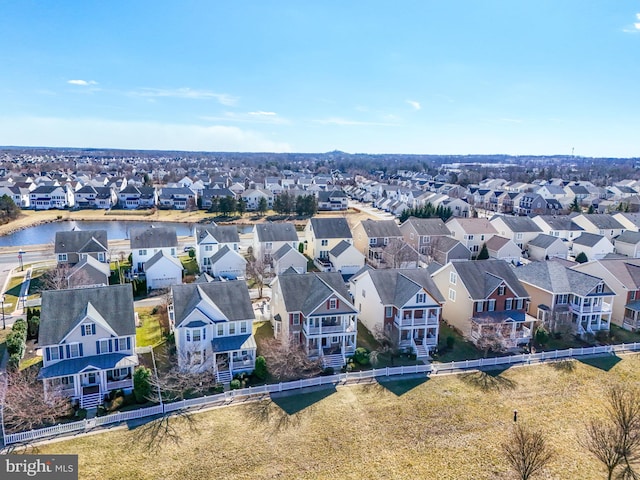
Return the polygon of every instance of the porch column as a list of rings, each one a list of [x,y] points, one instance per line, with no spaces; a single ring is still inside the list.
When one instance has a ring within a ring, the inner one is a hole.
[[[232,355],[237,352],[229,352],[229,370],[232,374],[233,372],[233,366],[234,368],[233,360],[234,356]]]
[[[106,374],[106,370],[102,370],[99,372],[100,378],[100,390],[101,392],[105,392],[107,389],[107,383]]]
[[[512,328],[511,337],[512,339],[516,338],[516,322],[512,322]]]
[[[75,374],[73,375],[74,381],[74,388],[75,396],[77,397],[81,397],[82,395],[82,389],[81,382],[80,377],[81,379],[81,374]]]

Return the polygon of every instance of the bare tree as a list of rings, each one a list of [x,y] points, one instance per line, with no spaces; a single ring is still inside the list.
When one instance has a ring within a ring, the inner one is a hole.
[[[267,367],[272,376],[281,381],[310,377],[314,376],[321,372],[322,368],[320,360],[310,359],[302,345],[296,342],[295,339],[274,339],[266,339],[261,346],[262,352],[267,362]]]
[[[401,239],[391,239],[388,244],[384,247],[383,254],[384,259],[389,268],[410,268],[414,266],[417,267],[419,256],[418,252],[410,245]]]
[[[41,276],[42,290],[59,290],[68,288],[68,277],[70,269],[69,265],[61,264],[47,271]]]
[[[527,480],[538,473],[546,467],[554,457],[554,452],[549,445],[542,431],[532,429],[528,427],[516,424],[511,435],[506,442],[502,444],[502,449],[509,464],[521,480]]]
[[[69,398],[63,394],[61,386],[49,386],[46,397],[42,382],[37,378],[38,370],[31,368],[19,372],[7,373],[7,379],[6,384],[0,384],[4,395],[0,394],[0,398],[4,397],[4,416],[5,428],[7,432],[15,432],[28,430],[56,423],[62,417],[69,416],[72,412],[71,404]]]
[[[247,268],[247,276],[254,284],[254,285],[258,290],[258,295],[261,299],[263,295],[263,289],[267,279],[270,266],[263,258],[256,259],[253,255],[248,259]]]
[[[393,367],[395,357],[399,355],[399,349],[398,342],[393,337],[392,330],[383,329],[381,328],[377,328],[372,333],[378,344],[377,348],[370,352],[370,356],[369,356],[371,364],[375,366],[379,365],[384,356],[388,356]]]
[[[627,479],[636,479],[640,477],[634,466],[640,459],[640,392],[635,388],[620,385],[612,387],[609,392],[605,418],[590,421],[586,426],[586,436],[580,438],[579,443],[588,450],[606,467],[609,480],[614,478]]]
[[[476,347],[483,352],[483,356],[486,358],[489,351],[496,353],[504,352],[506,348],[503,337],[499,333],[494,325],[485,325],[479,324],[480,333],[475,342]]]

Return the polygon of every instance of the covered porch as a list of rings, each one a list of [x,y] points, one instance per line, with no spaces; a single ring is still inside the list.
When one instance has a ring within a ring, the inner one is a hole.
[[[81,408],[92,408],[102,403],[103,396],[112,390],[133,388],[133,372],[138,363],[137,355],[115,354],[110,354],[64,360],[44,368],[40,370],[39,378],[43,380],[45,394],[55,389],[67,396],[79,400]]]
[[[483,338],[492,337],[496,337],[506,349],[515,348],[527,344],[531,341],[536,318],[519,311],[504,311],[500,312],[484,312],[482,316],[471,317],[471,330],[470,339],[477,345]]]
[[[640,327],[640,300],[626,304],[624,314],[622,327],[627,330],[634,331],[638,330]]]
[[[226,337],[215,338],[211,341],[213,356],[214,374],[215,372],[219,382],[224,383],[230,382],[235,373],[251,371],[255,368],[256,350],[257,346],[254,338],[252,334],[245,334]]]

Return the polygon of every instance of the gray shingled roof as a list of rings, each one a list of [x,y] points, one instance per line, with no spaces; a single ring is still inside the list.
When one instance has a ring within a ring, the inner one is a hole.
[[[318,308],[321,304],[336,293],[345,299],[349,303],[340,302],[340,311],[352,313],[356,310],[350,302],[350,297],[341,274],[337,272],[328,272],[318,273],[314,272],[302,274],[285,273],[278,276],[275,280],[279,283],[286,309],[289,312],[302,312],[305,316],[308,315]]]
[[[298,250],[294,249],[289,243],[285,244],[274,253],[272,254],[272,258],[276,261],[280,260],[283,257],[288,253],[292,251],[296,252],[297,253],[301,256],[303,256]]]
[[[561,240],[557,237],[549,235],[544,234],[540,234],[530,241],[528,245],[546,249],[550,247],[555,242]]]
[[[621,242],[621,243],[636,244],[640,243],[640,232],[636,232],[628,230],[621,234],[616,237],[615,238],[616,243]]]
[[[101,370],[130,367],[134,367],[138,365],[137,356],[118,353],[111,353],[109,354],[97,355],[63,360],[46,367],[41,368],[37,378],[53,378],[71,375],[80,372],[89,366]]]
[[[212,265],[219,261],[221,259],[230,252],[234,252],[226,245],[221,248],[213,255],[210,257],[210,261]]]
[[[527,217],[523,216],[510,216],[504,215],[499,217],[507,226],[511,231],[516,232],[540,232],[542,231],[537,224]]]
[[[196,242],[199,243],[210,234],[218,243],[240,243],[239,235],[237,227],[233,225],[228,226],[196,226],[195,231]]]
[[[338,238],[352,238],[351,230],[348,223],[345,218],[340,217],[332,218],[314,218],[309,219],[312,226],[315,238],[321,239]]]
[[[202,300],[209,301],[215,305],[229,321],[247,320],[255,318],[251,303],[247,286],[245,281],[234,281],[184,284],[171,286],[174,305],[175,325],[179,325],[184,319]],[[214,319],[220,321],[223,319]]]
[[[617,221],[612,215],[608,214],[582,214],[582,216],[598,228],[603,230],[610,229],[622,229],[625,227]]]
[[[38,342],[40,346],[58,344],[83,319],[87,312],[88,304],[92,306],[91,311],[96,311],[111,327],[120,336],[135,335],[135,324],[132,288],[130,284],[66,290],[47,290],[42,292],[42,300],[39,337]]]
[[[75,253],[82,252],[86,253],[99,252],[108,252],[107,230],[72,230],[70,231],[60,231],[56,232],[55,241],[55,253]]]
[[[177,247],[178,243],[176,229],[172,227],[158,226],[160,227],[135,227],[130,229],[130,245],[132,249],[160,248],[173,247]]]
[[[376,220],[366,219],[361,222],[362,226],[367,234],[368,238],[379,238],[402,237],[402,233],[399,228],[395,220]]]
[[[437,302],[444,303],[444,298],[432,279],[429,273],[426,269],[385,269],[381,270],[371,270],[368,272],[381,299],[382,305],[392,305],[400,307],[406,304],[413,296],[424,288]]]
[[[419,236],[435,236],[437,235],[448,236],[452,234],[445,224],[440,218],[423,218],[409,217],[404,224],[409,224],[413,226]]]
[[[551,228],[552,230],[565,231],[583,231],[584,229],[573,222],[571,217],[567,215],[539,215],[538,217],[545,221]]]
[[[294,225],[290,223],[264,223],[260,224],[256,224],[255,227],[258,241],[262,242],[298,241],[297,233]]]
[[[590,233],[584,231],[578,238],[574,239],[573,243],[575,244],[587,246],[592,247],[600,241],[605,238],[604,236]]]
[[[176,258],[169,255],[165,254],[163,250],[160,250],[154,254],[151,258],[144,263],[145,270],[149,269],[163,258],[167,258],[173,263],[183,269],[182,263]]]
[[[442,252],[449,252],[459,244],[462,245],[460,241],[450,237],[443,236],[439,238],[434,244],[434,250]],[[465,249],[467,248],[463,246]]]
[[[501,236],[495,235],[486,242],[486,246],[489,251],[497,252],[499,250],[512,240]]]
[[[481,260],[457,262],[452,263],[453,268],[455,269],[460,279],[466,287],[473,300],[483,300],[490,294],[504,281],[507,286],[519,297],[528,297],[529,295],[519,281],[509,263],[502,260],[490,259],[488,260]]]
[[[329,253],[335,257],[337,257],[345,251],[351,246],[351,244],[345,240],[343,240],[337,244]]]
[[[586,296],[591,293],[602,280],[592,275],[566,267],[558,262],[532,262],[526,266],[518,267],[515,271],[517,277],[522,281],[555,294],[575,294],[581,296]],[[605,284],[605,292],[610,293],[611,291]]]

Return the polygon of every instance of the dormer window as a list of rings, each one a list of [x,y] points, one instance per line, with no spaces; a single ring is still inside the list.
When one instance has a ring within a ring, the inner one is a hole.
[[[95,324],[91,323],[92,324],[84,324],[81,326],[82,332],[81,330],[81,335],[84,336],[95,335]]]
[[[604,290],[604,285],[601,283],[597,285],[596,289],[596,293],[602,293]]]
[[[335,298],[331,298],[329,301],[329,309],[336,309],[337,307],[337,299]]]
[[[424,293],[419,293],[416,295],[416,299],[417,303],[425,303],[426,301],[426,294]]]

